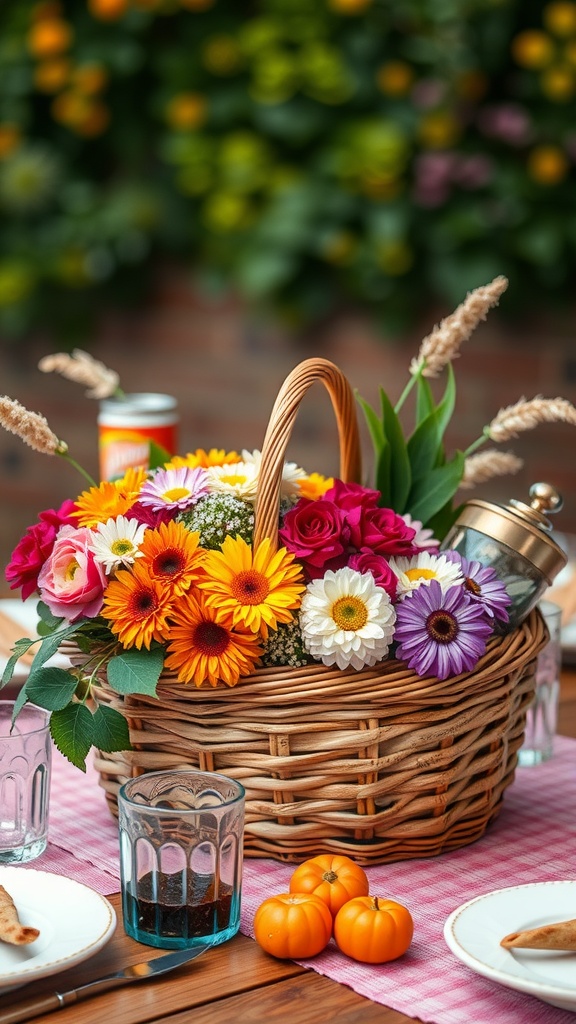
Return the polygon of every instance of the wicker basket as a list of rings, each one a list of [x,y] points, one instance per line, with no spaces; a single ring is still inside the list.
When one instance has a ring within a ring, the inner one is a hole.
[[[505,789],[512,781],[524,730],[526,710],[533,697],[535,658],[548,637],[540,614],[534,611],[520,627],[504,637],[493,638],[474,671],[442,681],[419,678],[398,661],[387,661],[372,669],[343,671],[317,664],[301,668],[260,668],[233,688],[198,689],[183,686],[168,674],[161,676],[157,698],[142,696],[121,697],[110,688],[102,671],[97,696],[127,717],[133,750],[119,754],[98,753],[96,763],[113,814],[119,787],[126,779],[146,771],[185,766],[221,772],[241,781],[246,789],[245,854],[295,861],[324,852],[346,853],[365,864],[436,855],[477,840],[500,810]],[[359,442],[354,398],[345,376],[329,361],[313,358],[297,366],[284,383],[274,406],[263,447],[255,528],[256,541],[268,536],[277,544],[279,494],[284,460],[299,402],[314,382],[321,380],[329,391],[338,423],[342,480],[360,480]]]

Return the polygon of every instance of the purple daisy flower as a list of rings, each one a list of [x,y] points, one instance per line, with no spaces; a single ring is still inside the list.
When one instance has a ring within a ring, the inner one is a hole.
[[[139,501],[142,506],[149,506],[155,510],[167,509],[182,510],[194,505],[200,498],[208,494],[208,474],[204,468],[179,467],[175,468],[157,470],[152,478],[144,483],[139,496]]]
[[[483,605],[473,599],[462,585],[451,586],[443,593],[440,583],[433,579],[428,586],[419,588],[397,606],[397,620],[394,639],[398,644],[396,655],[420,676],[434,676],[441,680],[473,669],[485,650],[488,638],[492,632],[491,622]]]
[[[497,574],[494,569],[475,560],[469,560],[455,551],[446,551],[442,553],[452,561],[459,561],[464,578],[463,585],[473,600],[483,605],[489,615],[500,620],[505,623],[509,621],[509,615],[507,610],[511,603],[511,599],[504,584]]]

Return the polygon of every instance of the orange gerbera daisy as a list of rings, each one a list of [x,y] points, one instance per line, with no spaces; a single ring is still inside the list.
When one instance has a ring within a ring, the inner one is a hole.
[[[159,582],[151,578],[145,567],[137,561],[130,570],[117,570],[116,579],[110,582],[104,593],[104,602],[101,615],[108,620],[111,628],[125,648],[137,647],[149,649],[153,639],[161,643],[167,635],[167,618],[171,610],[171,606],[165,587]]]
[[[78,518],[79,526],[93,527],[112,518],[126,514],[139,497],[140,490],[147,476],[146,469],[134,469],[130,468],[123,477],[115,481],[104,481],[99,485],[81,493],[76,502],[77,510],[71,514]]]
[[[273,553],[268,537],[254,550],[240,537],[227,536],[219,551],[208,551],[203,567],[205,576],[197,585],[206,591],[206,599],[208,607],[217,607],[231,614],[234,626],[240,625],[267,638],[269,628],[275,629],[279,623],[289,623],[293,618],[291,610],[299,607],[302,593],[305,589],[301,568],[292,555],[284,547]]]
[[[235,629],[230,615],[217,608],[209,608],[203,594],[197,591],[183,596],[171,617],[171,626],[165,666],[176,671],[180,681],[186,683],[193,681],[198,688],[206,681],[214,687],[221,681],[230,686],[236,685],[241,677],[251,673],[262,653],[258,635]]]
[[[241,462],[241,456],[235,451],[226,452],[224,449],[213,448],[208,451],[201,449],[197,449],[194,453],[189,453],[185,456],[175,456],[166,464],[164,468],[178,468],[184,466],[192,468],[207,468],[211,466],[220,466],[229,463]]]
[[[198,577],[200,568],[205,556],[204,550],[198,547],[199,533],[190,531],[180,522],[172,521],[160,524],[157,528],[146,530],[138,552],[151,578],[164,586],[172,597],[183,594]]]
[[[299,495],[311,500],[315,500],[323,496],[326,491],[334,485],[334,478],[331,477],[327,478],[317,473],[312,473],[306,477],[298,479]]]

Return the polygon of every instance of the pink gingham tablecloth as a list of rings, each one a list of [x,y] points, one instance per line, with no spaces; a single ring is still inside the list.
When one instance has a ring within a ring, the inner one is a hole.
[[[380,1003],[432,1024],[523,1024],[531,1018],[542,1024],[575,1024],[575,1015],[480,977],[453,956],[443,938],[443,924],[451,912],[467,900],[499,888],[533,882],[576,879],[576,740],[557,736],[554,757],[546,764],[517,770],[515,781],[506,792],[502,813],[483,838],[470,846],[436,857],[367,868],[371,893],[404,902],[413,915],[415,926],[413,943],[406,955],[393,963],[376,966],[359,964],[343,956],[333,945],[305,965]],[[119,891],[118,825],[109,810],[95,770],[89,767],[86,777],[55,752],[52,784],[49,849],[31,866],[78,879],[105,895]],[[252,935],[252,920],[257,906],[266,896],[287,890],[293,867],[266,859],[245,860],[241,928],[245,935]]]

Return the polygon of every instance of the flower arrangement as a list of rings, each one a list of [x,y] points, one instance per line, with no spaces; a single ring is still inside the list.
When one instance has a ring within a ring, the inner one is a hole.
[[[444,679],[473,669],[494,632],[507,628],[509,596],[493,570],[440,547],[441,538],[457,513],[452,500],[461,484],[473,481],[477,447],[489,438],[497,442],[552,419],[576,424],[576,409],[562,398],[523,400],[499,413],[467,450],[446,459],[443,437],[454,403],[452,362],[462,342],[505,290],[503,277],[474,292],[423,341],[418,357],[411,364],[409,385],[394,408],[383,393],[381,416],[361,400],[375,448],[375,487],[325,477],[288,461],[284,465],[278,515],[278,547],[267,537],[256,544],[254,530],[262,452],[197,450],[149,468],[130,469],[119,479],[94,483],[56,510],[43,511],[14,550],[5,578],[25,599],[38,594],[40,646],[17,705],[30,700],[51,710],[51,731],[59,750],[81,767],[92,744],[107,752],[130,748],[125,720],[118,712],[93,700],[92,683],[99,668],[106,664],[109,683],[119,693],[154,693],[163,670],[169,670],[182,685],[236,687],[259,666],[301,666],[312,662],[358,671],[397,657],[418,675]],[[69,458],[66,444],[55,436],[44,418],[6,397],[0,399],[0,422],[39,451]],[[68,357],[54,361],[51,367],[92,387],[119,385],[107,369],[89,358]],[[86,657],[82,670],[45,667],[62,642],[72,638]],[[479,477],[517,468],[514,455],[484,451]],[[416,424],[405,441],[398,416],[412,386],[417,388]],[[428,380],[446,367],[449,381],[439,403],[434,401]],[[20,640],[4,673],[3,684],[10,678],[17,658],[39,641]]]
[[[523,0],[385,0],[260,0],[249,5],[227,0],[5,0],[0,7],[0,80],[0,327],[4,335],[48,325],[78,339],[106,301],[116,304],[146,295],[158,261],[180,261],[211,290],[232,288],[252,303],[272,305],[293,323],[312,322],[332,311],[337,296],[396,322],[433,301],[454,304],[468,289],[503,269],[516,284],[517,308],[572,301],[575,139],[572,112],[576,88],[576,4],[565,0],[536,3]]]

